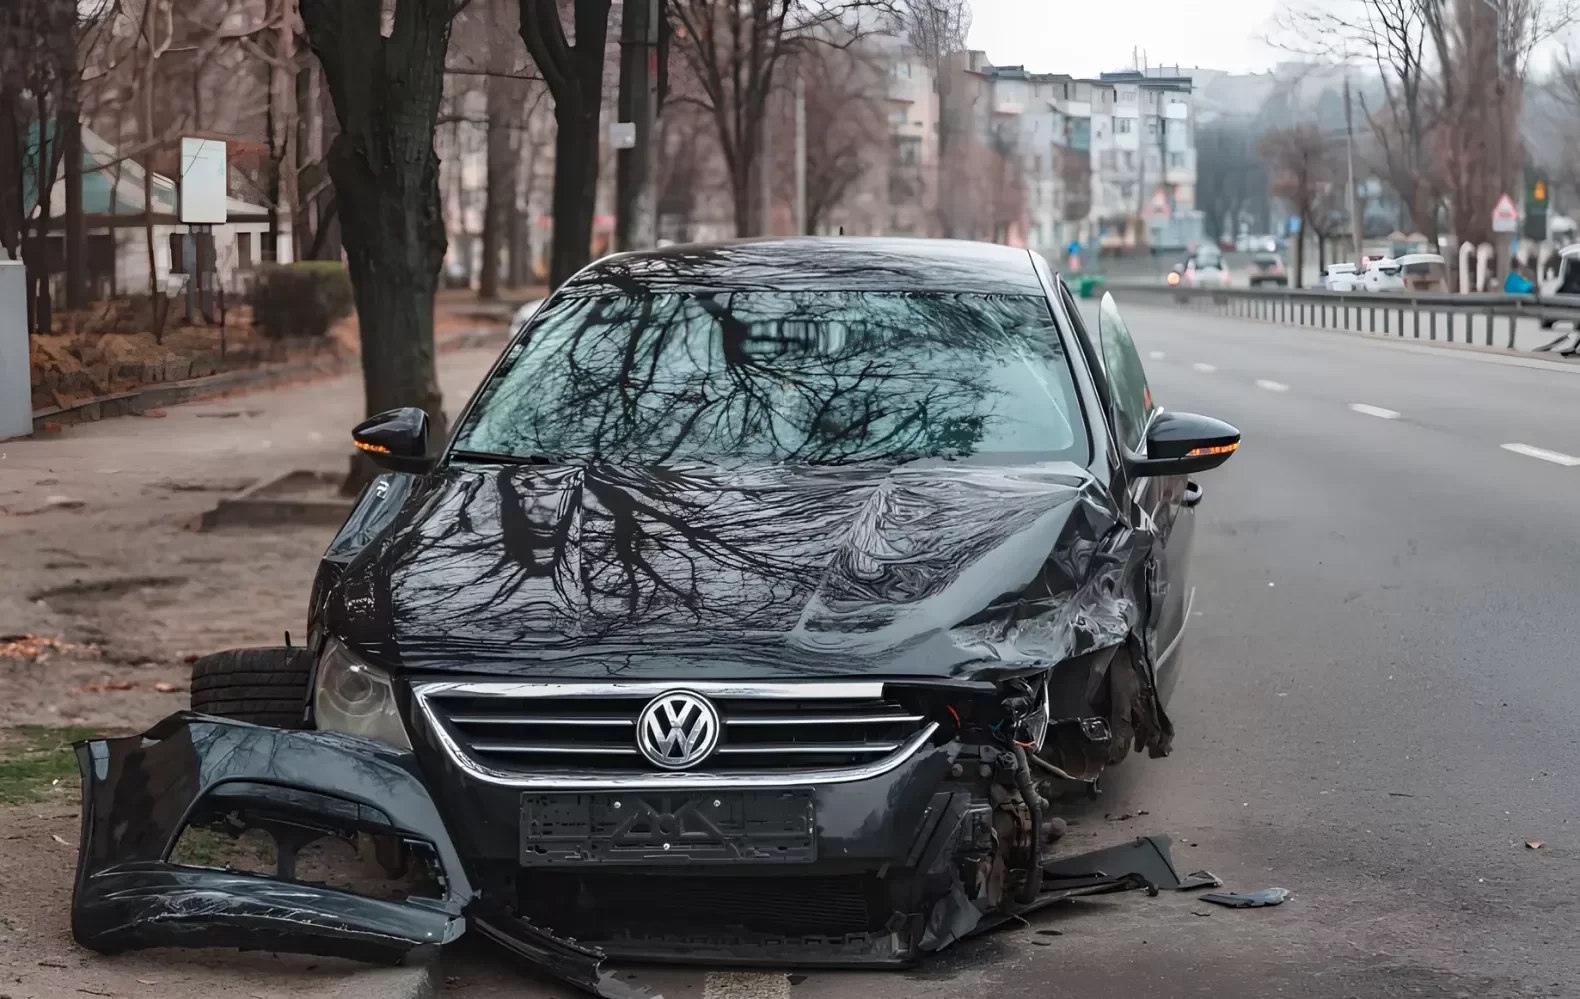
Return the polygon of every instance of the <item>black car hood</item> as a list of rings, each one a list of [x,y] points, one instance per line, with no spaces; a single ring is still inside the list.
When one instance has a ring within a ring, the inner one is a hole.
[[[354,648],[401,671],[489,673],[549,678],[668,677],[704,674],[716,679],[866,675],[983,678],[1030,669],[1124,641],[1151,609],[1140,595],[1155,534],[1120,515],[1106,487],[1077,465],[1063,462],[1011,467],[930,461],[904,466],[677,465],[660,468],[597,466],[448,466],[408,500],[394,521],[347,569],[328,606],[329,629]]]

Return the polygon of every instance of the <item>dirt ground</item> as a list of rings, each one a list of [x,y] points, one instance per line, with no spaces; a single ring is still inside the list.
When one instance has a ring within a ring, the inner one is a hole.
[[[66,428],[61,434],[0,443],[0,723],[0,997],[174,995],[259,996],[329,994],[359,966],[339,962],[216,953],[124,955],[110,961],[80,950],[68,938],[69,902],[78,831],[77,782],[68,741],[88,733],[131,734],[188,705],[189,661],[201,654],[229,647],[281,643],[286,632],[302,636],[310,580],[333,527],[197,528],[198,520],[220,497],[261,479],[300,469],[337,474],[348,466],[348,430],[360,416],[362,393],[355,377],[342,377]],[[497,351],[469,349],[440,354],[441,386],[453,412],[491,364]]]

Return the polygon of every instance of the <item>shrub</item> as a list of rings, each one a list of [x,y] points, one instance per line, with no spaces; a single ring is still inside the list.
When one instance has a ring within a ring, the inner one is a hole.
[[[335,322],[352,314],[354,303],[352,286],[344,264],[331,261],[307,261],[282,265],[267,265],[260,270],[253,293],[254,325],[271,337],[324,337]]]

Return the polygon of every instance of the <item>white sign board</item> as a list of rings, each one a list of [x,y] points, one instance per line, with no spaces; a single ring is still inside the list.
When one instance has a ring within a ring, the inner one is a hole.
[[[221,225],[227,222],[227,159],[226,146],[223,141],[188,138],[183,138],[181,150],[180,207],[181,222],[189,224]]]
[[[636,141],[636,130],[634,122],[616,122],[609,125],[609,137],[612,148],[617,149],[630,149],[635,147]]]
[[[1503,194],[1492,212],[1492,227],[1494,232],[1505,233],[1511,233],[1516,231],[1519,216],[1517,207],[1512,199],[1508,194]]]

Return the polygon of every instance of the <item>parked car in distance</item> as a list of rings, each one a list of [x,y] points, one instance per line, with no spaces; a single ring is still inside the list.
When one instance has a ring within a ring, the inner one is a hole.
[[[1580,295],[1580,242],[1561,248],[1559,256],[1558,273],[1556,278],[1545,278],[1538,284],[1540,297],[1545,298],[1557,295]],[[1556,320],[1544,319],[1540,324],[1542,329],[1550,329],[1554,327]],[[1576,328],[1580,330],[1580,324],[1576,324]]]
[[[1254,254],[1251,259],[1249,279],[1250,286],[1254,288],[1266,284],[1287,286],[1288,282],[1287,273],[1281,257],[1273,252],[1259,252]]]
[[[1230,286],[1230,273],[1225,263],[1222,252],[1214,246],[1202,245],[1186,260],[1183,283],[1189,287],[1223,288]]]
[[[1405,286],[1400,262],[1391,258],[1383,257],[1368,260],[1364,271],[1360,276],[1359,283],[1361,290],[1372,292],[1383,292],[1404,290]]]
[[[1357,290],[1357,277],[1356,266],[1352,261],[1327,265],[1324,279],[1324,287],[1329,291],[1352,292]]]
[[[1424,292],[1446,292],[1448,288],[1446,264],[1443,256],[1433,253],[1414,253],[1400,256],[1398,260],[1405,290]]]

